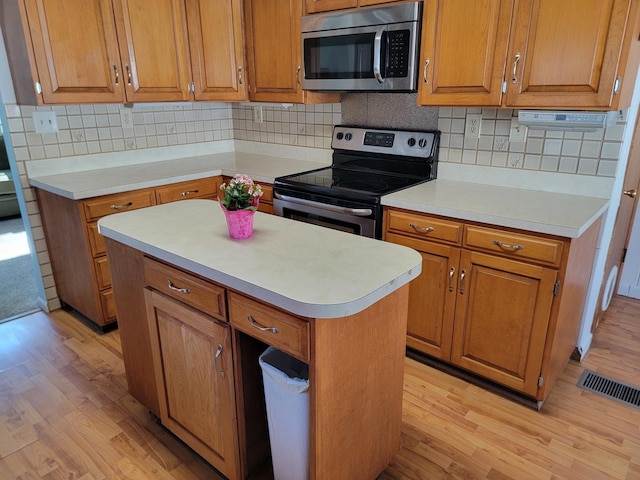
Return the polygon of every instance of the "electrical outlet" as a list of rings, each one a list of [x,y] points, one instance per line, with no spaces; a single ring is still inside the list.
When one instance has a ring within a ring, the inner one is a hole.
[[[131,108],[123,107],[125,108],[120,109],[120,113],[121,123],[122,128],[133,128],[133,113]]]
[[[257,123],[264,123],[262,106],[255,106],[253,107],[254,117],[254,122]]]
[[[54,111],[33,111],[33,119],[35,126],[35,131],[42,134],[47,133],[53,133],[58,132],[57,116]]]
[[[525,142],[527,137],[528,127],[524,125],[519,124],[519,122],[515,118],[511,120],[510,132],[509,137],[509,142]]]
[[[466,118],[465,129],[465,137],[470,138],[479,138],[480,134],[481,125],[481,121],[482,117],[481,114],[467,114]]]

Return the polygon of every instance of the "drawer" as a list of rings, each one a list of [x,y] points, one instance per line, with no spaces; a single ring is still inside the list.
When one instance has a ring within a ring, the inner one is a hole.
[[[110,323],[116,320],[116,308],[115,301],[113,295],[113,291],[110,289],[100,292],[100,296],[101,306],[103,314],[104,320],[105,318],[104,324]]]
[[[554,266],[560,266],[563,250],[563,241],[530,235],[510,232],[490,228],[465,225],[464,247],[479,250],[495,253],[499,253],[507,257],[542,263]]]
[[[272,186],[268,184],[264,184],[257,182],[260,185],[263,191],[263,194],[260,200],[261,204],[262,202],[266,203],[271,204],[273,203],[273,188]]]
[[[107,257],[103,256],[96,259],[94,261],[96,271],[96,275],[99,289],[102,290],[111,286],[111,277]]]
[[[92,256],[95,257],[102,255],[106,253],[106,248],[104,238],[98,231],[98,227],[96,221],[88,225],[89,240]]]
[[[225,289],[218,285],[207,281],[149,258],[144,257],[145,284],[173,298],[197,309],[220,320],[227,321],[226,309]]]
[[[87,221],[96,220],[110,214],[147,207],[153,205],[155,199],[153,190],[147,189],[106,196],[88,200],[83,202],[86,219]]]
[[[214,199],[217,197],[218,183],[215,177],[211,177],[169,185],[164,187],[159,187],[155,189],[156,203],[161,204],[193,198],[207,198]]]
[[[309,322],[283,311],[229,291],[229,320],[233,327],[244,332],[301,360],[309,362]]]
[[[461,223],[433,217],[426,215],[393,210],[387,210],[387,231],[412,236],[410,237],[421,238],[443,242],[451,244],[460,245],[462,238],[462,233],[463,229]]]

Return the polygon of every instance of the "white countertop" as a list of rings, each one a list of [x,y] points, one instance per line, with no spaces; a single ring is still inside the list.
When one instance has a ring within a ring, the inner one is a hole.
[[[257,212],[254,218],[254,235],[248,239],[234,240],[229,238],[224,217],[217,201],[209,200],[186,200],[108,216],[99,220],[98,229],[101,234],[165,261],[299,315],[317,318],[336,318],[354,314],[366,308],[418,276],[421,270],[421,256],[412,249],[381,241]]]
[[[153,187],[211,176],[222,175],[248,174],[256,182],[272,183],[276,177],[327,166],[330,162],[321,162],[238,152],[226,152],[175,159],[72,172],[54,175],[30,176],[29,181],[30,185],[70,199],[77,200],[149,187]]]
[[[482,184],[441,179],[438,179],[385,196],[382,200],[383,205],[437,215],[507,227],[520,229],[572,238],[577,238],[601,215],[606,211],[609,201],[604,198],[582,196]]]

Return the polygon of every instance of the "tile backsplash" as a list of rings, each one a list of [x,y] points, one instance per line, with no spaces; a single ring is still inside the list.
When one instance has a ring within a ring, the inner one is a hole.
[[[509,142],[511,119],[518,114],[513,110],[491,109],[416,107],[416,94],[343,94],[342,103],[319,105],[302,105],[203,103],[136,105],[126,112],[133,120],[132,127],[122,128],[122,112],[130,108],[122,105],[75,105],[44,107],[5,105],[8,125],[4,125],[4,132],[11,135],[19,178],[22,187],[49,308],[58,308],[60,304],[56,291],[34,191],[29,187],[25,166],[26,161],[103,153],[233,139],[278,144],[330,149],[332,125],[343,123],[392,128],[439,129],[442,133],[439,161],[502,168],[605,177],[615,177],[623,135],[627,126],[626,117],[607,130],[585,133],[529,129],[526,142]],[[58,133],[40,134],[35,132],[33,113],[36,109],[55,111],[59,129]],[[468,112],[482,115],[480,138],[465,138],[465,120]]]

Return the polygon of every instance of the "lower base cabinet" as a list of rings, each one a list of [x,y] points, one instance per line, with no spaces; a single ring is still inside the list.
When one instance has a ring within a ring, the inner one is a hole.
[[[384,240],[414,248],[422,255],[422,273],[410,286],[407,343],[408,347],[515,391],[542,404],[575,348],[593,262],[600,222],[596,222],[578,239],[570,239],[495,227],[397,209],[387,208],[385,212]]]

